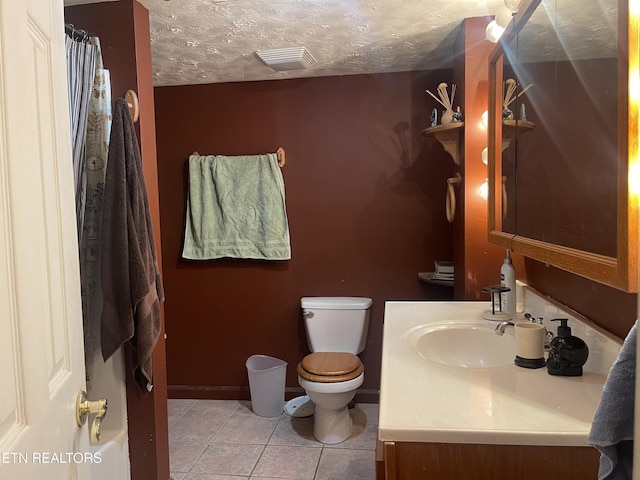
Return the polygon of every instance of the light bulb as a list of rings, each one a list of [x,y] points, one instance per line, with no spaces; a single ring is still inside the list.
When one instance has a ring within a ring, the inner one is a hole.
[[[517,12],[520,2],[520,0],[504,0],[504,3],[506,7],[510,10],[514,12]]]
[[[482,114],[482,123],[485,128],[488,126],[488,112],[486,109]]]
[[[504,28],[498,25],[496,21],[493,20],[487,25],[485,33],[486,39],[494,43],[496,43],[504,32]]]
[[[640,193],[640,168],[637,162],[630,161],[628,173],[628,187],[630,192],[637,197]]]
[[[482,150],[481,155],[482,163],[486,165],[488,165],[488,148],[486,147]]]
[[[485,179],[485,180],[479,188],[479,194],[483,199],[487,200],[488,198],[488,187],[489,189],[488,183],[488,179]]]
[[[503,6],[498,9],[495,16],[495,20],[498,26],[505,28],[509,25],[512,20],[513,16],[513,11],[506,7],[507,6]]]

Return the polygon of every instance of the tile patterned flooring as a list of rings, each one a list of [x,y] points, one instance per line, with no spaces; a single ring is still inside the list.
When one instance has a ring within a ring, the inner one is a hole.
[[[173,480],[239,480],[243,479],[264,480],[288,479],[293,480],[373,480],[375,476],[375,450],[378,416],[378,404],[357,404],[350,412],[353,422],[353,432],[350,438],[338,445],[325,445],[315,440],[312,433],[313,417],[303,418],[294,418],[284,414],[275,418],[265,418],[253,414],[250,401],[220,400],[197,400],[169,399],[170,470]]]

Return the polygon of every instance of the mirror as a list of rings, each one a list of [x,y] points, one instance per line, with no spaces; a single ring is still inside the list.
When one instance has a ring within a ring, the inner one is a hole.
[[[580,3],[580,17],[574,18],[575,10],[568,1],[542,1],[514,38],[503,49],[503,98],[510,98],[508,107],[503,101],[503,139],[509,134],[515,137],[509,142],[503,142],[502,164],[503,174],[510,187],[518,186],[507,194],[513,200],[503,219],[503,231],[554,244],[616,257],[616,168],[615,164],[617,141],[617,0],[602,0]]]
[[[489,58],[489,240],[524,255],[582,276],[631,292],[637,292],[637,197],[629,187],[629,173],[634,171],[637,160],[638,126],[637,98],[629,96],[629,80],[638,74],[637,14],[629,15],[627,3],[617,0],[525,0]]]

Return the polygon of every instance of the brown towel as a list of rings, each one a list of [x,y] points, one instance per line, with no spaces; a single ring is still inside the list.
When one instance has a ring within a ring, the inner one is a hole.
[[[130,365],[137,383],[146,394],[152,387],[152,354],[161,329],[160,301],[165,300],[157,263],[155,246],[144,179],[140,152],[134,127],[126,102],[122,99],[117,99],[114,105],[103,202],[102,227],[101,273],[104,301],[101,326],[101,345],[103,357],[106,362],[125,341],[130,353]]]

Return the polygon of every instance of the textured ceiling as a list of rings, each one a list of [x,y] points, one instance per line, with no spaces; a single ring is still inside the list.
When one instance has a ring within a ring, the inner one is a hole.
[[[479,1],[474,0],[241,0],[141,0],[151,13],[151,33],[155,85],[166,85],[261,80],[314,76],[405,71],[451,65],[452,33],[465,17],[489,15],[502,4],[502,0]],[[255,55],[255,50],[305,46],[318,63],[307,70],[277,72],[262,63]]]
[[[503,0],[200,0],[139,0],[150,12],[152,59],[155,86],[265,80],[321,76],[408,71],[448,67],[452,65],[453,40],[464,18],[492,15],[503,5]],[[283,72],[274,71],[254,55],[256,50],[304,46],[318,62],[308,69]],[[97,0],[65,0],[65,5],[92,3]]]

